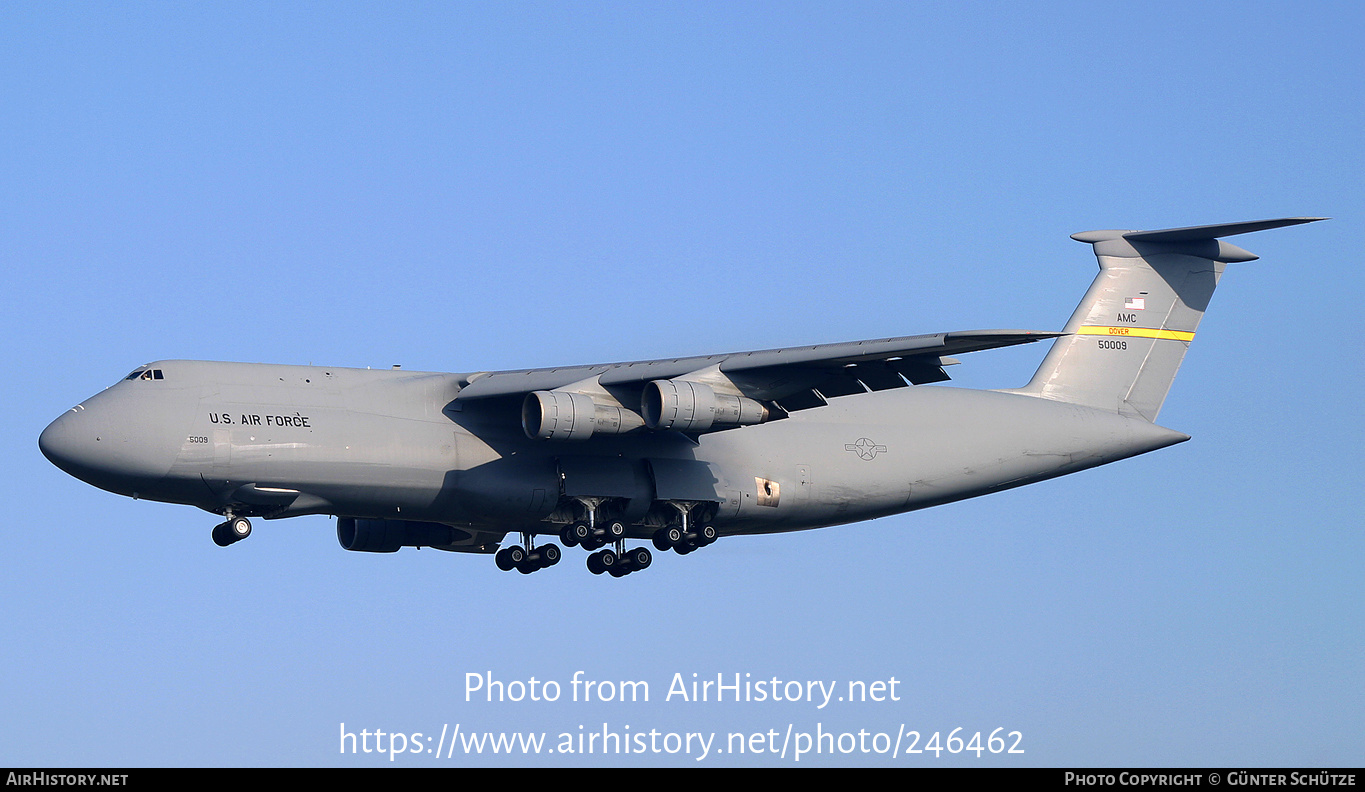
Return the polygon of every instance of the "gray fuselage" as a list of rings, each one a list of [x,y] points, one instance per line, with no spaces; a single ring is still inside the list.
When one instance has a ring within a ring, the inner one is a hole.
[[[321,513],[349,517],[442,523],[492,532],[556,533],[567,496],[603,496],[618,504],[631,536],[646,537],[667,518],[662,501],[710,503],[712,521],[722,535],[790,531],[858,521],[981,495],[1101,465],[1183,441],[1187,435],[1118,414],[1034,396],[933,386],[912,387],[833,398],[827,405],[762,424],[697,435],[647,429],[574,443],[528,439],[512,401],[457,401],[462,375],[403,371],[164,360],[139,370],[157,373],[121,381],[64,414],[45,430],[39,442],[45,454],[70,474],[112,492],[145,499],[194,505],[219,514],[232,507],[269,518]]]

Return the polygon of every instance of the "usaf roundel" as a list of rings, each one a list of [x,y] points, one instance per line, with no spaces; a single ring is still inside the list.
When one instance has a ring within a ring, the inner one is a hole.
[[[878,455],[887,451],[887,446],[877,444],[871,439],[864,437],[854,443],[844,445],[845,450],[856,453],[859,458],[865,460],[872,460]]]

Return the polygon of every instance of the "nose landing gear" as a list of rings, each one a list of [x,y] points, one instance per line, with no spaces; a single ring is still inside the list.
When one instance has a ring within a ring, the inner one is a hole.
[[[226,547],[244,539],[251,534],[251,523],[246,517],[235,517],[229,514],[227,520],[214,527],[212,534],[213,541],[220,547]]]

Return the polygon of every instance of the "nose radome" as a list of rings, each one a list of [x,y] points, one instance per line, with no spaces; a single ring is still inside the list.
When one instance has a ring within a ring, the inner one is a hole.
[[[117,493],[146,493],[166,477],[183,444],[182,427],[188,423],[188,407],[176,402],[177,393],[162,393],[121,382],[90,397],[52,422],[38,438],[38,447],[53,464],[84,482]]]
[[[148,486],[166,475],[180,447],[172,442],[176,428],[163,419],[167,411],[164,404],[145,405],[109,389],[84,402],[53,421],[39,436],[39,449],[56,466],[70,475],[106,490],[121,493],[145,492]]]
[[[38,442],[40,450],[47,459],[60,469],[73,475],[77,475],[76,471],[80,468],[81,448],[73,430],[73,424],[82,408],[78,407],[68,411],[48,425],[40,435]]]

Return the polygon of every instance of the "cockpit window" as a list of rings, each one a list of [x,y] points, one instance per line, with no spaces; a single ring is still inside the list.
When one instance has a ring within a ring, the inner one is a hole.
[[[162,370],[156,369],[138,369],[128,375],[124,381],[136,380],[163,380],[164,378]]]

